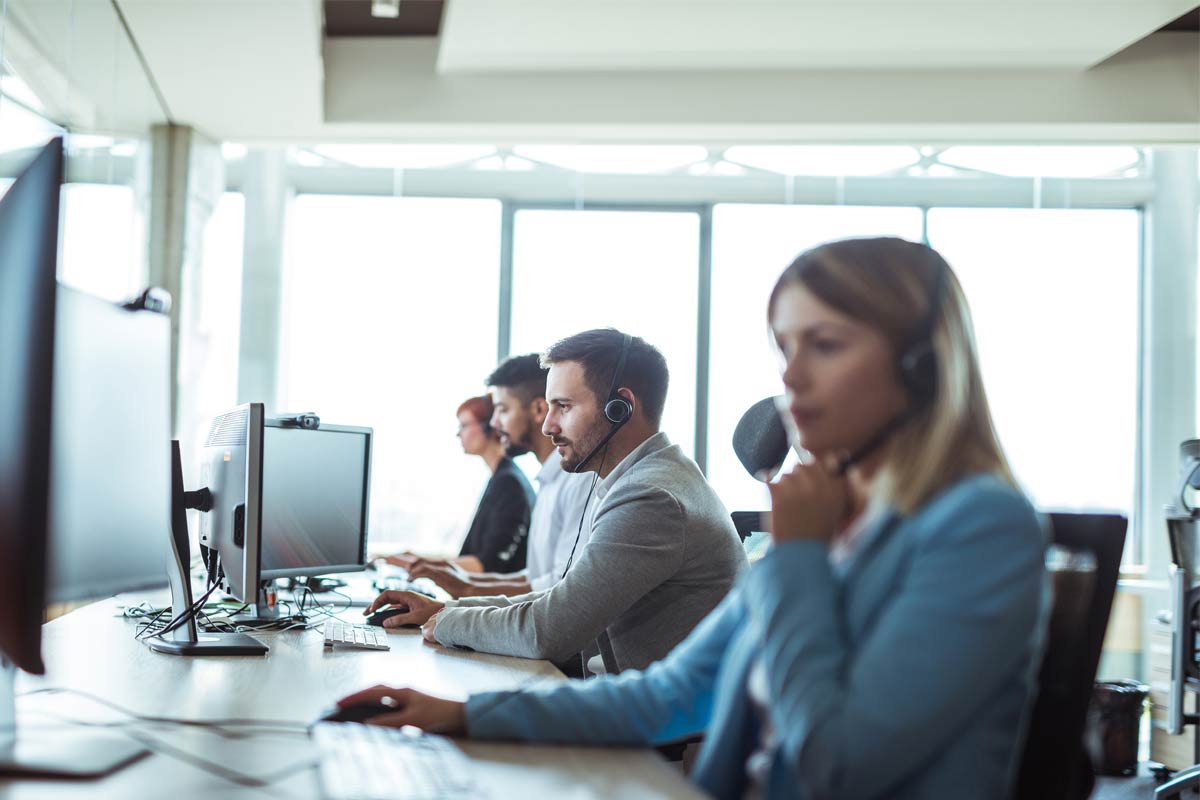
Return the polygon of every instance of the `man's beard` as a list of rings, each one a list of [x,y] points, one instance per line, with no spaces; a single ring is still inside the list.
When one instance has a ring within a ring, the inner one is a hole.
[[[562,457],[561,466],[565,471],[573,472],[580,467],[582,459],[586,457],[592,451],[608,432],[610,426],[604,422],[599,422],[580,439],[566,442],[570,449],[569,454]],[[586,467],[590,465],[599,470],[594,457],[592,460],[582,465]],[[555,439],[556,444],[561,440]]]
[[[503,434],[503,438],[507,440],[505,445],[506,455],[510,458],[514,458],[526,454],[532,450],[532,444],[529,425],[527,421],[523,435],[519,437],[515,437],[507,431]]]
[[[524,455],[530,451],[530,449],[509,440],[509,444],[506,445],[505,452],[506,456],[511,459]]]

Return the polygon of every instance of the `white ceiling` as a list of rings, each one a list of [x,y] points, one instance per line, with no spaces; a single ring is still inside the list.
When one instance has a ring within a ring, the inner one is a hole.
[[[532,0],[449,0],[443,21],[439,70],[447,74],[467,71],[793,69],[989,69],[1088,68],[1194,8],[1196,0],[883,0]]]
[[[217,137],[226,138],[226,132],[258,130],[269,136],[286,136],[289,131],[305,134],[319,128],[323,118],[322,16],[320,0],[118,0],[130,26],[165,97],[173,119],[188,122]]]
[[[1195,67],[1199,36],[1176,34],[1120,52],[1186,11],[1200,0],[936,0],[923,2],[844,0],[449,0],[438,39],[345,39],[323,42],[321,0],[117,0],[172,118],[218,138],[243,141],[548,140],[690,140],[728,133],[746,140],[888,138],[892,121],[908,140],[921,134],[922,114],[962,139],[1025,140],[1053,127],[1056,140],[1200,139],[1200,72]],[[107,0],[9,0],[10,60],[35,88],[58,97],[79,125],[136,131],[165,117]],[[858,134],[840,126],[848,121],[860,126]]]

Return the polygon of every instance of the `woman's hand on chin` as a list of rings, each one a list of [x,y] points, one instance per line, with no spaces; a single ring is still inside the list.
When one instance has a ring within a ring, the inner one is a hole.
[[[845,525],[850,507],[850,491],[845,477],[837,473],[835,459],[827,458],[812,464],[799,464],[773,484],[769,484],[772,506],[770,527],[775,541],[815,540],[829,542]]]

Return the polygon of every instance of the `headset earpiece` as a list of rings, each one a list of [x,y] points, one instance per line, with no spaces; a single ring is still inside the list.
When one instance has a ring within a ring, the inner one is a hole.
[[[938,370],[937,360],[931,341],[927,339],[913,345],[901,355],[899,362],[900,379],[912,398],[915,407],[920,407],[933,400],[936,393]]]
[[[918,326],[910,343],[898,358],[897,364],[900,381],[910,394],[914,409],[932,402],[936,394],[938,378],[938,367],[933,338],[941,308],[943,285],[947,278],[948,267],[939,256],[934,265],[935,271],[928,310]]]
[[[632,415],[633,408],[631,403],[626,399],[622,397],[617,397],[609,400],[606,404],[604,410],[605,417],[613,424],[621,424],[627,421]]]

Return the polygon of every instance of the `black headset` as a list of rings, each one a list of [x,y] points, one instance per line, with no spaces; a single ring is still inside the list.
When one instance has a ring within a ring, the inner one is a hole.
[[[615,425],[622,425],[631,418],[633,410],[632,404],[618,393],[625,363],[632,345],[632,335],[623,333],[623,343],[609,389],[607,398],[604,408],[605,417]]]
[[[912,337],[897,361],[900,380],[910,394],[914,411],[933,400],[937,390],[938,368],[933,339],[942,302],[942,296],[949,269],[943,258],[934,253],[934,273],[928,310],[914,330]]]
[[[609,431],[575,467],[572,471],[578,473],[615,435],[632,417],[633,405],[618,393],[620,387],[626,361],[632,345],[632,335],[623,333],[623,342],[604,406],[604,416],[612,425]]]
[[[900,382],[909,393],[911,402],[908,410],[898,415],[855,452],[840,460],[837,467],[837,474],[844,475],[849,468],[874,452],[913,415],[935,399],[939,372],[933,338],[941,308],[944,289],[950,270],[949,266],[941,256],[934,253],[933,261],[935,270],[928,309],[916,327],[908,343],[897,359],[897,369]]]

